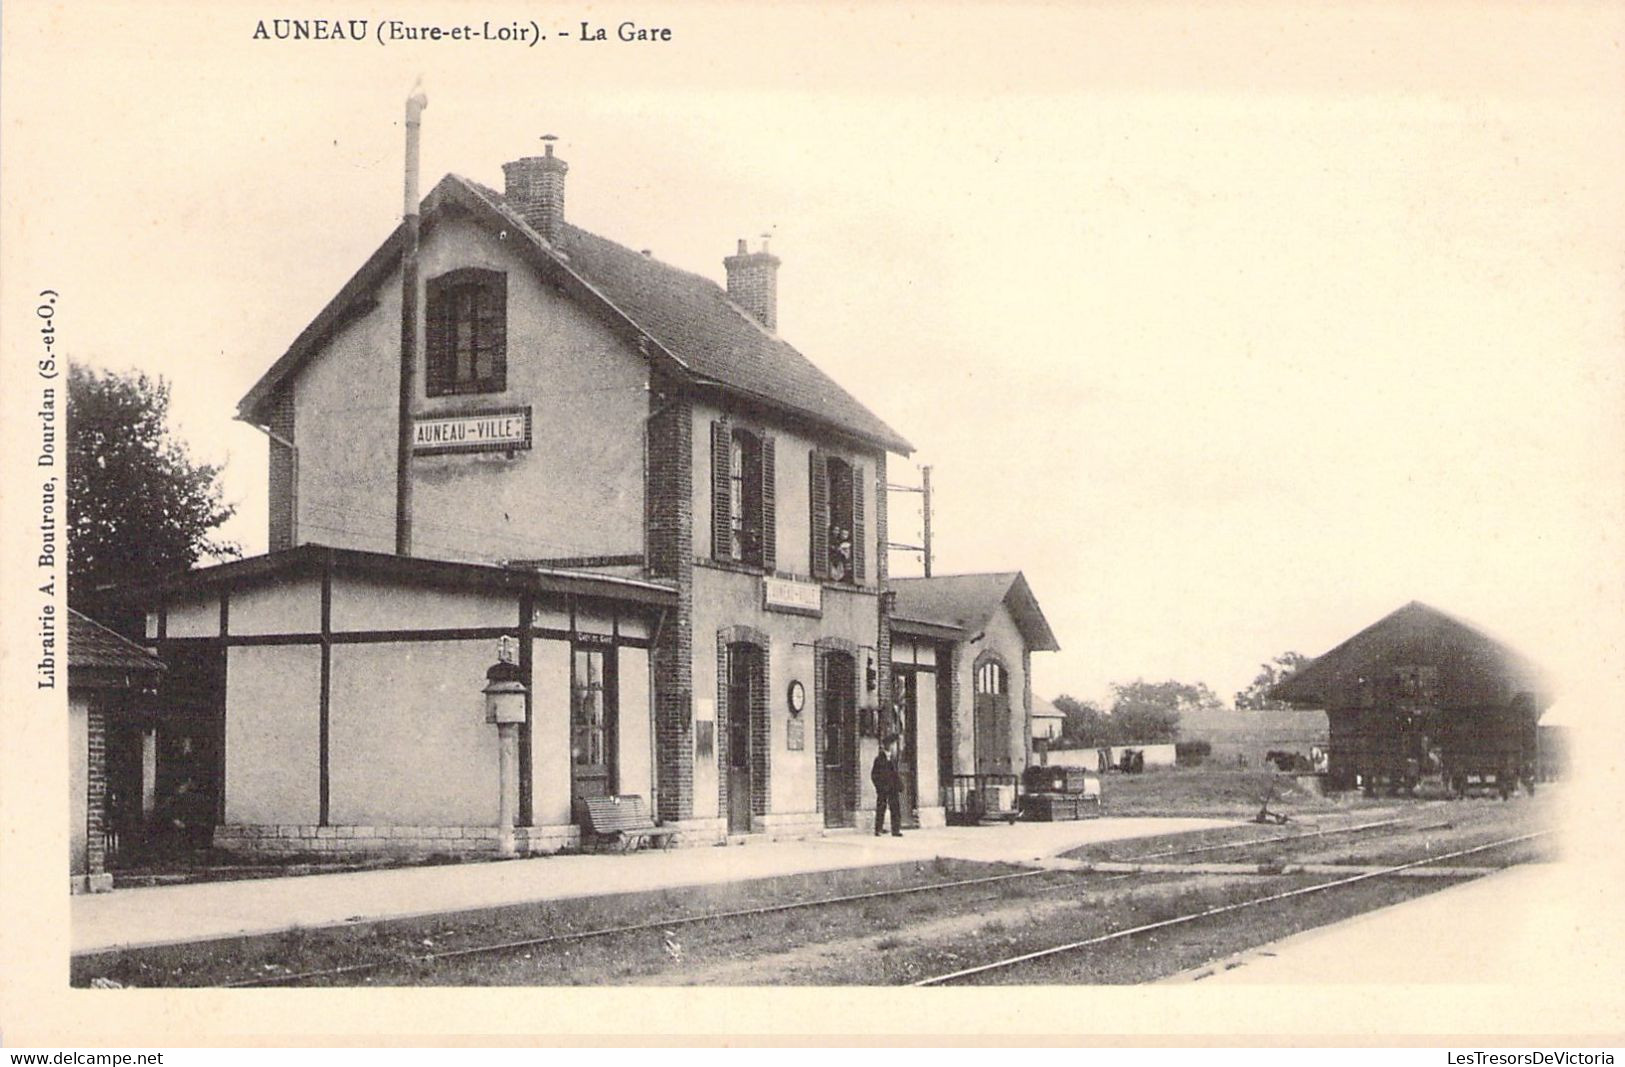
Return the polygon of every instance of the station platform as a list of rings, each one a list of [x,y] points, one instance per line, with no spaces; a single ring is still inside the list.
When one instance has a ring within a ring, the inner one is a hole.
[[[745,844],[630,853],[578,854],[436,866],[423,866],[128,889],[71,897],[71,952],[77,954],[279,932],[293,927],[314,928],[588,896],[669,889],[943,858],[987,862],[1042,863],[1084,844],[1228,826],[1234,821],[1202,818],[1107,818],[1080,821],[916,830],[897,838],[857,830],[832,832],[815,839],[787,841],[749,840]]]

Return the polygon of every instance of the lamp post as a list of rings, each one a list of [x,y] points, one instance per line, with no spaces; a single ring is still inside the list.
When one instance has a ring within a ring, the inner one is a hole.
[[[499,785],[498,852],[501,857],[513,857],[516,853],[514,827],[517,786],[517,728],[525,719],[526,686],[523,681],[521,668],[513,660],[513,641],[505,636],[499,646],[499,660],[487,670],[487,683],[484,689],[487,722],[497,726],[499,746]]]

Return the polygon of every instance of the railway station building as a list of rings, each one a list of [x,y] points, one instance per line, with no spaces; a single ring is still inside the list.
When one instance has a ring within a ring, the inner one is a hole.
[[[1459,791],[1469,780],[1532,781],[1538,774],[1537,723],[1552,701],[1552,688],[1543,670],[1519,652],[1470,623],[1428,605],[1413,600],[1302,667],[1270,690],[1272,698],[1324,708],[1328,719],[1328,783],[1336,788],[1412,788],[1423,775],[1436,774]]]
[[[448,174],[423,201],[416,292],[419,345],[412,374],[408,492],[399,499],[396,472],[405,225],[389,237],[240,401],[238,415],[270,438],[270,552],[124,592],[147,611],[147,642],[170,666],[165,692],[206,729],[218,844],[251,850],[480,852],[494,847],[500,802],[497,730],[485,720],[482,689],[501,638],[510,638],[526,689],[512,802],[521,851],[548,851],[578,842],[577,812],[585,797],[638,794],[683,843],[714,843],[733,835],[800,836],[863,823],[874,805],[867,767],[883,737],[899,736],[910,817],[922,826],[943,822],[943,776],[996,766],[1018,773],[1030,757],[1030,654],[1057,644],[1019,573],[896,581],[887,574],[887,462],[913,446],[777,333],[777,256],[739,242],[720,285],[565,221],[566,163],[548,152],[506,164],[503,192]],[[410,552],[398,551],[397,517],[410,518]]]

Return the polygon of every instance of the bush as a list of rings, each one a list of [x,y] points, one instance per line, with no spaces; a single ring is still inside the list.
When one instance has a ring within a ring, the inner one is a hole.
[[[1197,766],[1204,762],[1211,754],[1211,743],[1204,741],[1187,741],[1175,743],[1176,764],[1180,766]]]

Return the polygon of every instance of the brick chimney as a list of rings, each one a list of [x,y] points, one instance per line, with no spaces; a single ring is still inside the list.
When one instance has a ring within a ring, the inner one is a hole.
[[[776,274],[781,261],[768,251],[765,235],[761,250],[754,253],[748,252],[746,240],[739,239],[736,254],[725,258],[728,296],[769,331],[776,331]]]
[[[546,142],[544,155],[527,157],[504,164],[505,187],[504,196],[509,205],[516,209],[531,227],[552,243],[558,242],[564,219],[564,190],[568,164],[553,155],[553,135],[547,135],[542,138]]]

